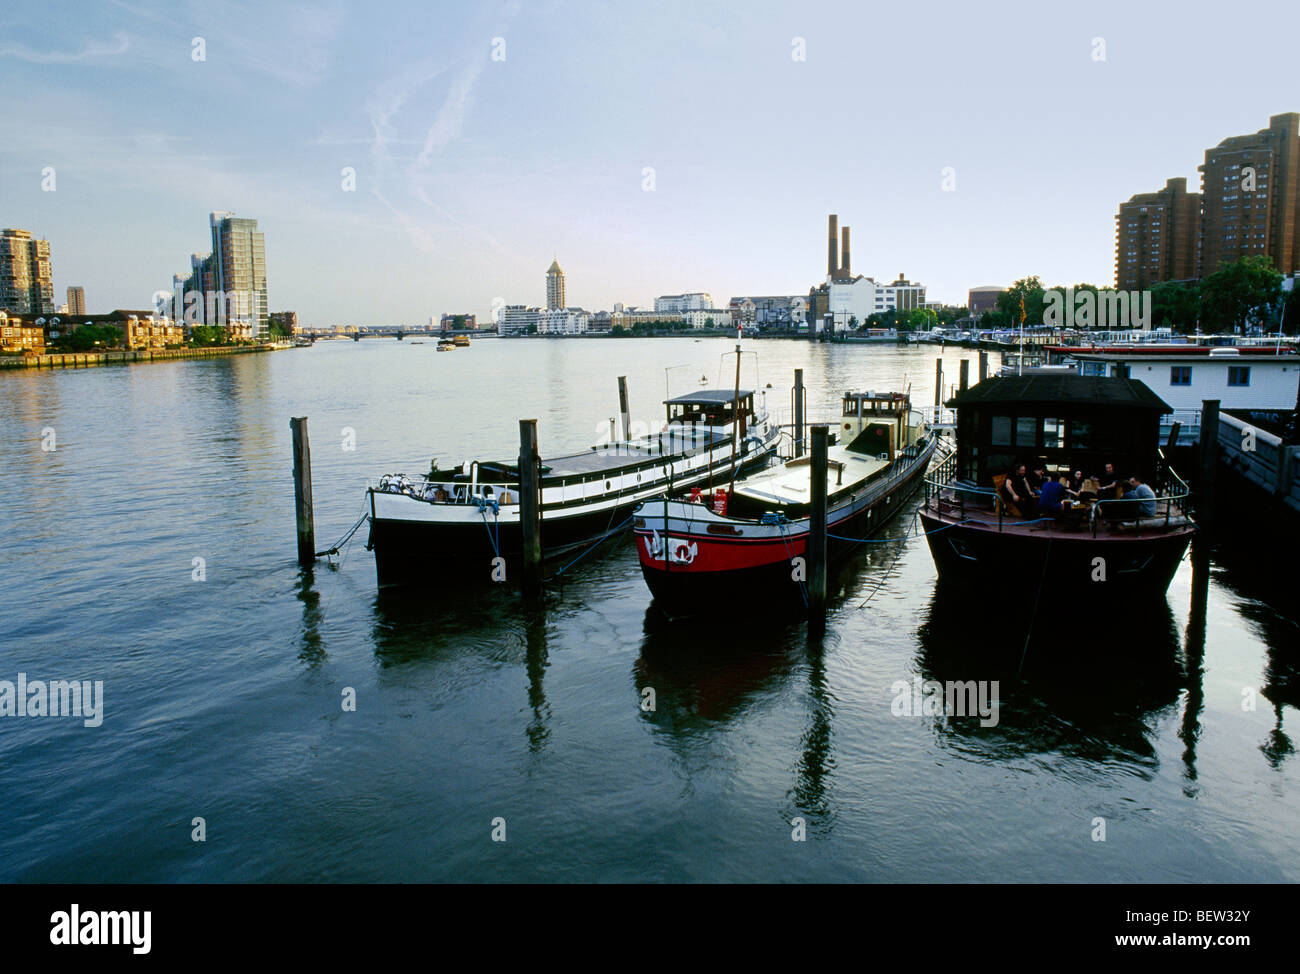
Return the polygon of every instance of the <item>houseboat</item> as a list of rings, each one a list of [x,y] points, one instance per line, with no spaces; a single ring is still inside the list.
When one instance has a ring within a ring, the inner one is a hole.
[[[457,335],[453,337],[453,344],[457,347],[470,347],[471,341],[467,335]]]
[[[1189,336],[1186,342],[1136,343],[1086,346],[1052,346],[1047,350],[1049,367],[1071,367],[1083,376],[1126,376],[1143,382],[1171,405],[1170,411],[1162,420],[1162,437],[1167,437],[1175,422],[1180,425],[1180,445],[1191,445],[1199,438],[1201,404],[1206,399],[1219,399],[1222,409],[1277,411],[1294,409],[1300,384],[1300,357],[1292,346],[1274,340],[1269,344],[1209,344],[1201,339],[1216,337],[1225,341],[1231,336]]]
[[[732,475],[771,463],[780,432],[750,389],[705,389],[666,400],[667,422],[659,434],[599,444],[585,451],[541,460],[541,538],[544,560],[571,554],[600,539],[629,518],[633,509],[650,498],[728,482]],[[434,579],[500,580],[500,569],[520,564],[522,541],[518,460],[475,460],[451,469],[433,469],[425,476],[386,475],[367,489],[371,533],[368,548],[374,551],[380,586],[419,585]]]
[[[1160,419],[1172,408],[1141,381],[1124,377],[1034,374],[989,378],[958,394],[946,404],[956,410],[956,450],[927,482],[927,498],[919,512],[940,577],[1012,600],[1076,601],[1081,605],[1116,596],[1164,594],[1196,528],[1187,513],[1188,488],[1166,461],[1160,446]],[[1136,475],[1151,488],[1152,498],[1131,499],[1100,490],[1107,483],[1084,484],[1059,512],[1036,512],[1031,500],[1016,505],[1003,490],[1004,479],[1020,465],[1045,469],[1048,480],[1080,470],[1085,476],[1102,475],[1108,463],[1121,483]]]
[[[811,457],[803,456],[738,478],[731,489],[720,483],[713,491],[694,490],[688,498],[650,501],[637,509],[634,527],[642,572],[657,607],[671,619],[713,612],[733,599],[743,599],[746,613],[797,605],[806,592],[802,562],[809,540],[811,512]],[[918,489],[937,444],[937,433],[928,427],[905,393],[847,393],[842,397],[842,423],[828,452],[827,493],[828,559],[837,562],[883,526],[903,507],[904,501]]]

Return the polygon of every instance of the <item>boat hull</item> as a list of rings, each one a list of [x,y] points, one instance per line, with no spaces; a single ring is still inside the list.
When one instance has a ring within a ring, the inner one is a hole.
[[[659,612],[675,620],[717,611],[717,606],[733,599],[744,599],[747,606],[761,605],[775,612],[796,609],[806,605],[806,560],[809,535],[808,518],[777,525],[712,517],[702,511],[695,516],[691,505],[677,502],[660,514],[652,503],[639,510],[635,532],[642,573]],[[921,486],[934,446],[933,440],[902,476],[890,483],[887,490],[867,491],[827,511],[827,558],[832,567],[841,563],[866,540],[879,536]]]
[[[478,510],[472,505],[431,505],[418,500],[386,494],[372,489],[368,494],[371,509],[369,547],[374,553],[379,587],[420,586],[434,584],[514,581],[522,564],[522,532],[518,504]],[[558,568],[565,558],[574,558],[628,521],[633,511],[648,499],[646,493],[594,499],[590,504],[558,506],[542,505],[541,534],[543,560]],[[729,465],[674,480],[673,495],[707,482],[710,476],[720,479],[729,476]],[[751,454],[740,470],[753,469],[769,462],[770,448]],[[666,487],[649,490],[649,496],[666,493]]]
[[[1088,603],[1097,599],[1120,600],[1164,595],[1184,556],[1195,530],[1191,525],[1161,534],[1126,536],[1112,534],[1095,537],[1089,532],[1031,534],[997,530],[996,526],[962,525],[936,516],[924,507],[919,514],[939,576],[964,588],[1033,601],[1041,584],[1042,598],[1057,600],[1085,595]]]

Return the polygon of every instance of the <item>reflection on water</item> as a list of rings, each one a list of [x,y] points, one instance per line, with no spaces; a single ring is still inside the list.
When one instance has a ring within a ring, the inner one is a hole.
[[[695,735],[706,732],[712,725],[742,717],[756,699],[775,692],[777,683],[788,679],[803,658],[800,638],[801,622],[773,625],[720,605],[720,619],[684,625],[669,623],[653,606],[645,611],[641,654],[632,666],[635,687],[656,687],[656,711],[643,713],[656,729],[673,741],[688,746]]]
[[[320,630],[323,615],[320,604],[320,593],[314,588],[314,577],[312,569],[302,569],[299,574],[295,587],[297,598],[303,603],[301,641],[299,657],[305,664],[318,665],[324,661],[326,656]]]
[[[1165,600],[1121,618],[1097,618],[1085,606],[1040,608],[1037,617],[1012,609],[990,612],[987,603],[968,598],[965,593],[938,584],[918,629],[920,673],[923,679],[939,681],[998,681],[998,724],[985,727],[978,716],[938,718],[935,730],[947,745],[980,760],[997,761],[1053,752],[1097,762],[1119,761],[1155,770],[1155,719],[1175,706],[1187,679],[1175,621]]]
[[[431,456],[513,455],[519,415],[537,415],[550,449],[583,448],[598,438],[617,402],[614,375],[628,373],[634,419],[662,421],[665,377],[713,375],[730,339],[481,343],[462,358],[399,342],[328,343],[307,350],[206,361],[0,376],[0,428],[16,430],[0,483],[19,508],[0,525],[8,583],[1,672],[106,679],[106,720],[94,731],[58,721],[6,721],[0,743],[7,793],[0,805],[0,879],[44,881],[324,881],[947,880],[969,876],[1008,881],[1294,881],[1300,856],[1296,762],[1282,721],[1300,702],[1300,637],[1289,575],[1269,560],[1215,558],[1213,575],[1190,588],[1182,568],[1164,602],[1140,617],[1106,619],[1079,603],[1027,625],[1006,604],[971,604],[937,587],[930,554],[904,517],[830,580],[826,636],[812,639],[801,613],[773,619],[766,605],[718,605],[716,624],[669,625],[653,611],[630,543],[584,557],[535,606],[498,587],[379,592],[361,531],[337,563],[302,572],[295,563],[288,416],[310,415],[318,539],[332,542],[356,523],[366,481],[384,470],[423,469]],[[903,388],[934,376],[934,351],[762,342],[762,377],[783,409],[795,367],[811,379],[809,417],[836,416],[844,387]],[[890,684],[914,678],[1000,680],[1000,722],[892,715]],[[1095,813],[1118,816],[1109,848],[1081,858],[1072,825]],[[223,841],[195,851],[173,839],[199,806],[216,818]],[[497,813],[511,821],[510,844],[491,846],[485,825]],[[1243,712],[1241,687],[1258,687],[1269,707]],[[58,430],[58,452],[39,450],[42,427]],[[791,842],[794,818],[806,820],[808,845]],[[340,429],[356,430],[356,450],[339,449]],[[206,559],[206,582],[191,579],[193,558]],[[643,688],[656,688],[656,711],[641,709]],[[356,711],[341,710],[342,689],[356,690]]]
[[[1216,583],[1234,596],[1234,609],[1258,634],[1267,649],[1258,693],[1272,705],[1275,724],[1259,748],[1271,767],[1278,768],[1295,753],[1294,743],[1284,729],[1284,711],[1285,707],[1300,708],[1300,609],[1295,600],[1292,572],[1279,571],[1276,553],[1261,554],[1258,550],[1235,548],[1225,545],[1215,550]]]

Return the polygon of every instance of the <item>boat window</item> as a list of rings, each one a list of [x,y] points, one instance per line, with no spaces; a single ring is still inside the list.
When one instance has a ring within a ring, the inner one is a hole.
[[[1043,418],[1043,441],[1042,446],[1047,449],[1057,449],[1064,448],[1064,442],[1066,425],[1064,419],[1050,418]]]
[[[992,416],[991,444],[996,445],[1011,445],[1011,416]]]
[[[1191,386],[1192,367],[1188,366],[1172,366],[1170,371],[1171,373],[1170,384],[1173,386]]]
[[[1037,417],[1018,417],[1016,421],[1016,446],[1034,446],[1036,441]]]
[[[1250,367],[1246,366],[1232,366],[1228,368],[1228,386],[1233,387],[1245,387],[1250,385]]]

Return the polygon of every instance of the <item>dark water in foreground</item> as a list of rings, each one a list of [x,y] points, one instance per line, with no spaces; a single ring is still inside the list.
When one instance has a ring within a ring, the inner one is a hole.
[[[1165,600],[1132,618],[1104,618],[1081,593],[1051,593],[1056,612],[1035,622],[1029,643],[1012,598],[975,605],[937,586],[930,554],[906,515],[892,526],[898,541],[868,546],[841,577],[825,637],[814,639],[799,621],[744,623],[745,607],[720,607],[717,625],[667,626],[651,610],[630,543],[579,564],[536,610],[501,590],[379,597],[362,530],[337,565],[304,577],[295,566],[288,417],[311,417],[319,548],[342,534],[359,515],[367,478],[467,456],[516,452],[518,417],[538,416],[544,453],[594,443],[616,407],[615,375],[629,375],[634,416],[659,427],[666,370],[674,394],[717,378],[725,340],[479,341],[471,350],[435,355],[434,346],[374,340],[224,360],[0,376],[1,490],[11,503],[0,527],[0,678],[104,680],[105,720],[95,729],[69,718],[0,718],[0,881],[658,880],[1049,881],[1295,881],[1300,878],[1300,764],[1291,749],[1300,696],[1300,634],[1268,572],[1246,561],[1214,565],[1203,628],[1191,611],[1191,562],[1183,564]],[[920,403],[933,400],[933,351],[755,342],[771,406],[786,408],[792,368],[804,366],[816,402],[830,408],[843,387],[896,387],[909,380]],[[999,721],[892,714],[892,683],[920,678],[1000,680]],[[190,841],[194,817],[206,819],[207,842]],[[792,842],[792,819],[804,819],[808,841]],[[1257,710],[1242,710],[1244,687],[1259,692]],[[356,712],[340,709],[344,688],[356,689]],[[493,819],[505,819],[507,842],[492,842]],[[42,429],[54,428],[57,450],[41,451]],[[644,687],[655,688],[656,711],[641,710]],[[194,558],[204,558],[206,581],[192,581]],[[345,426],[355,431],[355,451],[341,449]],[[1093,841],[1096,818],[1105,818],[1106,841]]]

